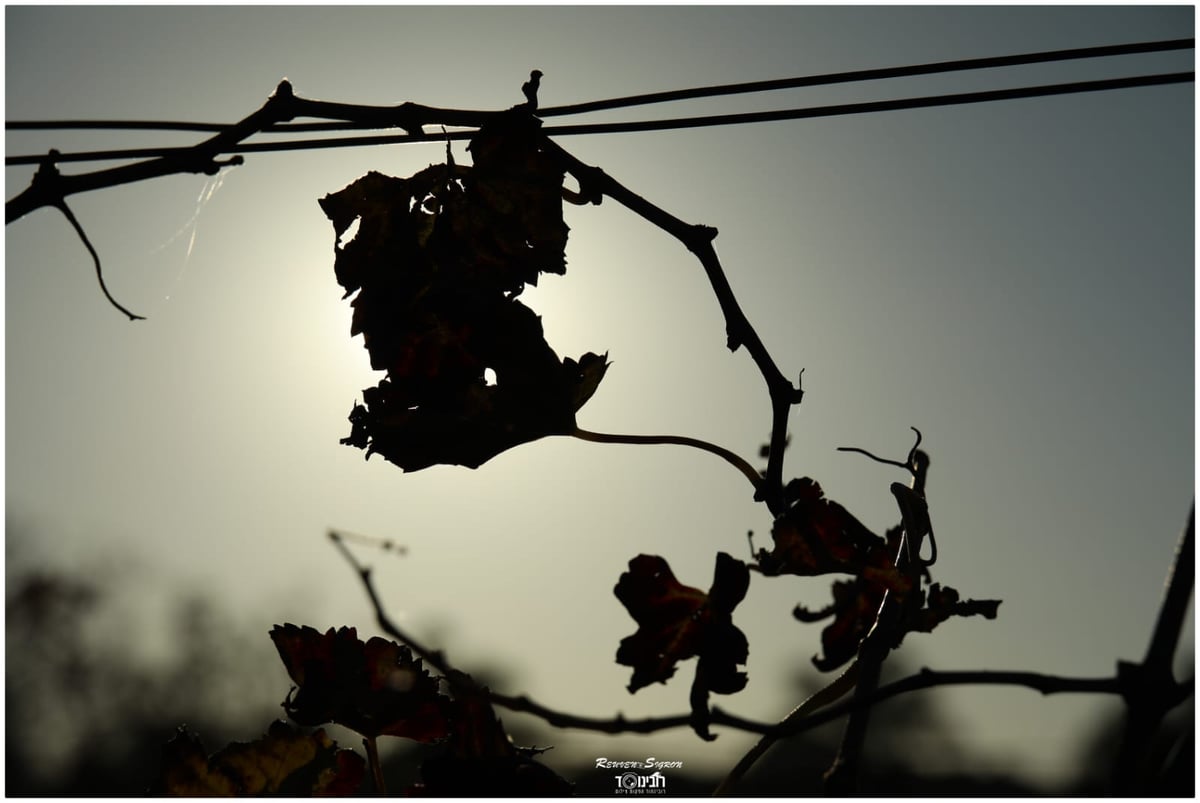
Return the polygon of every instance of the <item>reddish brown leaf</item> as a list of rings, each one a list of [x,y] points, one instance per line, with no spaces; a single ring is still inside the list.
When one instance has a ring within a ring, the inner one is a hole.
[[[454,730],[443,754],[423,762],[421,768],[422,782],[409,790],[411,794],[448,797],[547,796],[561,797],[571,795],[572,785],[532,758],[533,751],[515,747],[489,701],[486,689],[478,687],[468,678],[465,683],[455,683],[453,708]]]
[[[360,790],[365,774],[365,761],[351,750],[341,749],[320,730],[307,735],[277,720],[262,738],[248,743],[232,743],[209,758],[198,737],[183,728],[165,745],[158,778],[150,792],[156,796],[214,797],[274,795],[292,797],[325,796],[349,796]]]
[[[746,684],[746,675],[736,668],[747,661],[748,647],[745,636],[732,622],[732,611],[743,598],[748,587],[749,575],[746,565],[724,553],[719,553],[713,583],[708,594],[678,583],[664,558],[642,554],[629,562],[629,571],[621,575],[614,592],[640,627],[635,634],[622,640],[617,655],[617,663],[635,668],[628,690],[633,692],[654,682],[665,682],[674,674],[676,662],[695,656],[700,656],[698,671],[704,673],[704,689],[726,694],[740,691]]]
[[[892,576],[885,568],[867,567],[857,578],[834,581],[832,588],[833,604],[819,612],[811,612],[799,605],[794,612],[796,618],[805,622],[816,622],[832,616],[832,620],[823,630],[821,636],[823,654],[813,657],[813,663],[820,671],[831,671],[850,661],[856,656],[861,641],[874,624],[886,592],[916,594],[905,607],[906,613],[894,644],[899,644],[906,632],[929,632],[939,624],[952,616],[982,615],[987,618],[996,618],[999,601],[988,600],[959,602],[958,591],[933,583],[927,591],[920,589],[907,592],[902,588],[890,587],[879,579]],[[900,548],[902,528],[897,526],[887,532],[887,552],[894,552]]]
[[[848,580],[836,580],[832,585],[833,605],[819,616],[811,614],[799,605],[793,614],[802,621],[815,621],[830,616],[834,618],[822,631],[821,638],[823,654],[813,656],[813,664],[819,671],[830,671],[848,662],[856,656],[860,642],[873,625],[886,589],[879,585],[860,578]]]
[[[428,743],[443,738],[450,732],[447,721],[448,699],[438,692],[438,682],[425,671],[420,660],[414,658],[407,647],[374,636],[365,643],[358,639],[354,628],[331,629],[323,634],[310,627],[299,627],[289,624],[273,628],[271,636],[290,676],[299,688],[283,703],[291,718],[300,724],[311,725],[335,722],[367,736],[394,735]]]
[[[863,525],[841,505],[825,498],[819,483],[809,478],[791,480],[786,489],[790,504],[787,510],[775,519],[772,530],[774,551],[760,550],[756,558],[760,569],[764,575],[792,574],[812,576],[830,573],[868,574],[874,582],[903,591],[911,585],[894,567],[894,548]]]

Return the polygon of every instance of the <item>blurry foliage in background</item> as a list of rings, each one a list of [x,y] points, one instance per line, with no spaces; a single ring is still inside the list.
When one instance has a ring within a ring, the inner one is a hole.
[[[212,746],[260,739],[268,723],[282,715],[279,703],[289,686],[269,635],[270,623],[221,609],[214,593],[188,592],[162,604],[171,638],[166,661],[149,661],[139,643],[148,634],[111,622],[121,577],[110,578],[104,571],[64,570],[14,554],[12,527],[6,571],[6,699],[5,794],[12,796],[142,795],[152,787],[164,747],[183,724]],[[861,791],[865,794],[1027,795],[1047,792],[1097,794],[1104,790],[1121,723],[1121,706],[1114,701],[1075,753],[1078,781],[1065,789],[1045,790],[1003,775],[972,772],[978,761],[955,740],[952,713],[939,704],[936,690],[897,697],[881,707],[868,747]],[[777,794],[779,789],[819,789],[820,777],[836,749],[841,725],[834,723],[776,745],[745,779],[741,788],[746,795]],[[513,717],[509,730],[523,743],[558,744],[544,759],[574,784],[576,795],[609,795],[612,790],[611,772],[594,768],[594,755],[571,750],[560,732],[551,732],[528,717]],[[1194,776],[1194,711],[1191,701],[1168,717],[1157,752],[1165,767],[1159,788],[1164,795],[1191,795]],[[412,782],[422,761],[433,756],[437,749],[392,739],[383,755],[386,776],[400,790]],[[670,794],[710,794],[715,780],[692,765],[672,773]],[[805,697],[821,684],[816,674],[806,668],[783,693],[790,699]],[[888,675],[904,676],[913,669],[902,653],[889,662]],[[515,686],[515,679],[502,674],[489,681],[502,687]],[[615,744],[642,743],[644,737],[628,737]],[[354,746],[343,734],[338,741]]]
[[[271,662],[273,649],[265,636],[250,632],[251,623],[217,607],[215,591],[185,591],[160,608],[169,636],[162,661],[146,654],[147,632],[122,620],[120,589],[133,578],[96,571],[56,569],[14,551],[13,528],[9,526],[6,573],[5,792],[10,795],[145,794],[165,743],[182,722],[222,743],[261,729],[261,723],[280,714],[274,692],[281,678]]]

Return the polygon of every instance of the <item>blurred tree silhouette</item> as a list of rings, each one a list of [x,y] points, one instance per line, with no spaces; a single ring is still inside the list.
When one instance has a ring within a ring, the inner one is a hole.
[[[279,717],[280,673],[262,671],[262,667],[276,667],[266,634],[255,634],[228,612],[219,609],[208,594],[188,591],[170,603],[165,613],[170,634],[165,662],[148,657],[139,641],[148,635],[134,626],[111,626],[114,614],[120,617],[113,580],[98,580],[105,572],[80,572],[37,565],[21,550],[21,532],[10,525],[6,586],[6,795],[142,795],[148,787],[164,743],[183,722],[215,744],[257,736],[271,719]]]

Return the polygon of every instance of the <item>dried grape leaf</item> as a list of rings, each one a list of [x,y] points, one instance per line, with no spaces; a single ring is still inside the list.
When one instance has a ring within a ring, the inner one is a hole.
[[[634,692],[655,682],[665,683],[674,673],[677,661],[696,656],[707,657],[717,670],[713,676],[722,693],[733,693],[745,686],[745,675],[736,671],[736,664],[744,664],[747,656],[747,643],[744,635],[731,622],[732,611],[747,592],[749,577],[745,564],[724,553],[719,553],[712,587],[708,593],[680,584],[673,575],[666,560],[658,556],[640,555],[629,562],[629,571],[622,574],[614,591],[639,626],[637,633],[622,640],[617,655],[617,663],[635,668],[628,690]]]
[[[293,797],[353,795],[360,790],[365,776],[365,761],[351,750],[341,749],[320,730],[307,735],[281,721],[275,721],[261,739],[246,743],[232,743],[208,758],[199,737],[182,727],[164,747],[158,778],[150,791],[155,796],[215,797],[272,795]]]
[[[443,754],[424,761],[421,766],[421,782],[407,791],[413,795],[448,797],[485,797],[508,796],[531,797],[572,795],[573,785],[531,757],[535,751],[515,747],[489,701],[486,689],[472,684],[456,684],[453,711],[454,729]]]
[[[405,180],[373,172],[319,201],[340,241],[357,220],[354,238],[335,248],[335,274],[353,305],[352,335],[362,333],[374,369],[388,373],[350,412],[351,432],[342,442],[382,456],[409,472],[442,463],[477,467],[503,450],[549,435],[569,434],[575,430],[575,413],[595,391],[607,368],[607,357],[588,352],[577,360],[559,358],[545,340],[539,316],[516,299],[526,284],[535,284],[540,273],[564,273],[567,227],[562,218],[562,170],[541,147],[536,128],[516,115],[506,123],[483,128],[471,142],[474,166],[433,165]]]
[[[814,666],[821,671],[831,671],[847,663],[857,655],[860,643],[874,624],[886,592],[913,595],[905,604],[905,613],[893,646],[898,646],[907,632],[931,632],[937,625],[953,616],[981,615],[992,620],[997,616],[999,602],[994,600],[974,600],[960,601],[957,590],[934,583],[926,590],[918,588],[907,591],[889,586],[878,578],[889,574],[868,570],[853,579],[835,581],[832,586],[833,603],[817,613],[798,605],[793,613],[799,621],[816,622],[829,618],[833,619],[821,632],[822,654],[813,656]],[[894,555],[900,547],[903,530],[900,525],[887,531],[887,550]]]
[[[677,661],[699,656],[690,698],[693,714],[693,726],[702,737],[708,739],[708,693],[733,694],[745,688],[748,676],[737,668],[747,662],[749,645],[744,634],[732,622],[732,611],[744,597],[749,584],[749,572],[746,564],[723,553],[718,553],[713,583],[708,593],[680,584],[673,575],[666,560],[658,556],[640,555],[629,562],[629,571],[621,575],[614,591],[639,626],[638,631],[620,642],[616,662],[635,669],[628,688],[631,693],[655,682],[665,683],[673,675]]]
[[[836,580],[832,585],[833,604],[819,614],[814,614],[799,606],[793,612],[796,618],[802,621],[815,622],[832,615],[832,620],[821,632],[822,654],[812,656],[813,665],[820,671],[825,672],[838,668],[855,657],[861,642],[874,623],[886,589],[879,585],[859,578],[848,580]]]
[[[759,550],[755,557],[758,569],[765,575],[791,574],[809,576],[833,573],[853,575],[852,579],[836,580],[832,585],[832,604],[816,613],[798,605],[793,613],[798,620],[810,623],[832,618],[821,634],[822,654],[813,656],[813,664],[822,671],[834,670],[854,658],[861,642],[874,623],[886,592],[913,597],[906,602],[906,617],[895,643],[912,630],[928,631],[952,615],[976,615],[994,618],[999,601],[958,601],[957,591],[933,584],[927,594],[895,566],[904,533],[902,525],[890,528],[883,539],[870,531],[841,505],[825,497],[819,484],[808,477],[791,481],[786,488],[789,507],[775,519],[772,529],[773,551]],[[922,572],[923,581],[929,581],[927,569]]]
[[[448,711],[449,699],[438,692],[438,681],[429,674],[405,646],[375,636],[365,643],[358,639],[355,628],[330,629],[324,635],[313,628],[288,624],[272,628],[271,637],[290,676],[298,687],[283,703],[292,720],[303,725],[317,725],[332,721],[368,736],[391,735],[427,743],[441,739],[449,734]]]
[[[895,546],[872,532],[837,502],[825,498],[820,485],[809,477],[788,482],[786,491],[790,506],[773,522],[772,533],[775,548],[770,552],[761,549],[756,556],[758,567],[764,575],[792,574],[804,576],[838,573],[865,575],[889,588],[905,592],[912,584],[894,567]]]

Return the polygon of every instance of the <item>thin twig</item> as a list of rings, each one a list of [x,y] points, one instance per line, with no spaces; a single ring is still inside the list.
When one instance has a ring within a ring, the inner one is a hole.
[[[749,480],[757,493],[763,481],[762,477],[750,463],[730,450],[703,440],[686,436],[660,435],[632,435],[601,433],[584,430],[577,427],[572,436],[585,441],[600,443],[642,445],[678,445],[699,449],[718,456],[733,466]]]
[[[448,675],[453,671],[442,652],[428,648],[404,631],[390,618],[377,593],[372,577],[371,569],[360,563],[344,542],[339,533],[331,530],[327,533],[330,539],[358,574],[376,614],[377,623],[384,632],[408,646],[411,650],[444,675]]]
[[[341,529],[335,530],[331,528],[328,532],[331,539],[337,538],[343,540],[354,541],[381,549],[386,552],[391,551],[401,556],[407,555],[408,550],[407,546],[400,544],[389,538],[362,534]]]
[[[6,202],[6,225],[43,206],[56,205],[70,195],[180,173],[196,173],[215,174],[223,166],[241,163],[240,157],[222,163],[215,160],[217,156],[231,151],[238,143],[273,123],[290,119],[289,105],[293,97],[290,82],[282,81],[275,92],[258,110],[197,145],[146,161],[83,174],[58,176],[53,185],[33,181],[28,188]]]
[[[910,467],[906,463],[879,457],[864,449],[857,447],[837,447],[836,451],[859,453],[864,455],[877,462],[901,468],[906,470]]]
[[[915,427],[909,426],[916,433],[916,440],[904,462],[896,461],[880,457],[864,449],[857,447],[837,447],[836,451],[859,453],[879,463],[894,466],[905,470],[915,477],[916,469],[914,462],[917,450],[922,440],[922,433]]]
[[[60,200],[53,205],[59,209],[71,224],[80,238],[93,259],[98,282],[103,293],[111,305],[126,315],[131,321],[138,320],[147,320],[144,316],[136,315],[115,300],[108,289],[104,280],[100,259],[84,230],[64,200]]]
[[[50,199],[50,204],[59,210],[72,226],[93,259],[98,282],[103,293],[112,306],[124,313],[131,320],[146,320],[143,316],[136,315],[115,300],[108,289],[104,280],[100,258],[82,226],[67,204],[60,185],[62,177],[56,163],[59,152],[52,149],[41,161],[39,168],[33,178],[31,185]]]
[[[857,677],[857,662],[853,662],[839,676],[805,700],[780,721],[778,729],[783,729],[796,722],[802,721],[821,708],[832,704],[849,692],[855,685]],[[767,733],[739,760],[714,791],[712,796],[721,796],[730,794],[734,787],[749,770],[781,737],[775,733]]]

